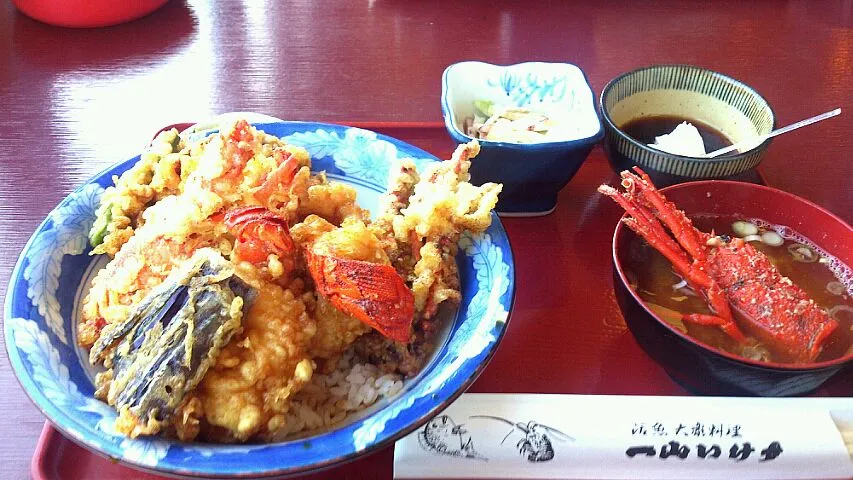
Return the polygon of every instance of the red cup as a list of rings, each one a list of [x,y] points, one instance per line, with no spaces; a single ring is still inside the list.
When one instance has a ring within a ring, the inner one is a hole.
[[[66,27],[80,28],[101,27],[119,24],[140,18],[153,12],[165,4],[169,0],[13,0],[13,4],[24,14],[32,18],[51,25]]]

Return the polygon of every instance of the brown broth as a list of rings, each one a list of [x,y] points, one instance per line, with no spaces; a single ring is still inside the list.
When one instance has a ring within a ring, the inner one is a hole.
[[[619,127],[631,137],[644,144],[654,144],[656,137],[671,133],[681,122],[688,122],[695,126],[699,132],[704,143],[706,152],[714,151],[732,145],[732,143],[726,136],[716,129],[700,121],[677,116],[661,115],[663,116],[649,116],[633,119]]]
[[[762,352],[762,360],[783,363],[788,363],[768,347],[751,337],[754,346],[746,347],[747,351],[716,328],[681,322],[681,315],[692,313],[711,313],[703,297],[691,294],[689,287],[674,291],[672,286],[682,281],[673,271],[669,261],[640,238],[636,236],[628,245],[629,249],[625,258],[626,273],[632,286],[647,305],[667,322],[701,342],[737,355],[755,359],[758,351]],[[824,344],[823,350],[815,361],[825,361],[841,357],[853,351],[853,297],[847,284],[840,295],[831,292],[827,287],[830,282],[839,282],[839,279],[827,265],[818,261],[807,263],[796,261],[789,250],[789,246],[799,244],[794,239],[786,238],[781,246],[770,246],[758,241],[750,242],[754,247],[767,255],[780,272],[801,288],[822,308],[827,311],[839,305],[844,306],[833,315],[838,322],[838,327]],[[735,236],[731,224],[743,218],[702,215],[690,216],[696,227],[702,231]],[[735,312],[736,320],[741,324],[743,320]],[[847,268],[839,264],[839,269]]]

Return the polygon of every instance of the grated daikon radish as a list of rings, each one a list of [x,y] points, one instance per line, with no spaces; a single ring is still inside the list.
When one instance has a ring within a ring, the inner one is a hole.
[[[655,137],[655,143],[648,146],[659,150],[678,155],[697,157],[704,155],[706,153],[704,143],[698,129],[693,125],[688,122],[681,122],[671,133]]]

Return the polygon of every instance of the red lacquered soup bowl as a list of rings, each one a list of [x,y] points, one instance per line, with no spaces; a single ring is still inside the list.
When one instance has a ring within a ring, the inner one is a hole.
[[[617,299],[628,326],[640,346],[656,361],[663,366],[671,377],[687,389],[699,394],[781,396],[800,395],[815,389],[840,371],[853,365],[853,353],[832,360],[806,364],[788,364],[757,361],[731,354],[698,341],[664,321],[648,307],[630,285],[625,269],[629,245],[636,240],[636,234],[620,221],[613,238],[614,284]],[[831,213],[812,203],[789,193],[761,185],[728,181],[696,181],[660,189],[667,197],[688,214],[709,214],[763,219],[774,224],[790,227],[848,266],[853,265],[853,228]]]

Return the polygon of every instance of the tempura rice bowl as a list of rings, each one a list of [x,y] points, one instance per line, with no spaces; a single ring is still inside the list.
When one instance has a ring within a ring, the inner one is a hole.
[[[106,457],[145,470],[185,476],[253,477],[296,474],[334,465],[386,446],[421,425],[449,404],[471,384],[493,354],[505,330],[514,292],[514,269],[508,239],[495,214],[486,234],[463,240],[458,257],[462,297],[458,310],[448,313],[447,325],[428,363],[417,376],[404,382],[399,376],[383,374],[371,365],[351,365],[352,359],[345,354],[334,373],[318,375],[295,397],[288,425],[289,440],[277,443],[232,445],[186,443],[163,437],[128,438],[114,431],[115,410],[93,397],[93,368],[88,364],[85,350],[75,346],[76,319],[90,279],[105,261],[90,258],[84,238],[92,222],[98,196],[111,180],[139,160],[139,156],[105,170],[70,195],[41,224],[23,250],[13,273],[6,301],[4,329],[10,360],[24,389],[49,420],[70,439]],[[384,188],[383,180],[391,162],[404,158],[414,158],[419,165],[437,159],[411,145],[363,130],[312,123],[284,122],[255,125],[260,129],[309,149],[315,170],[325,170],[331,178],[356,186],[360,206],[371,209]],[[346,419],[329,429],[322,428],[341,419],[345,415]]]

